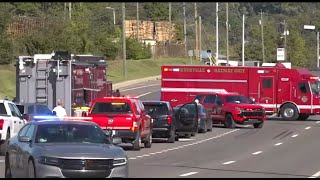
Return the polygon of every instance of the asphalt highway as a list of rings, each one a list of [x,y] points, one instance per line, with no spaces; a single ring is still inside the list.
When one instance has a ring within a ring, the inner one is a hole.
[[[316,177],[320,176],[320,156],[318,156],[320,149],[320,116],[312,116],[306,121],[283,121],[277,118],[269,118],[262,129],[255,129],[251,126],[241,126],[234,129],[230,129],[224,128],[218,125],[214,127],[213,131],[205,134],[197,134],[189,139],[181,139],[181,141],[171,144],[155,139],[151,149],[142,149],[140,152],[132,151],[124,145],[123,146],[127,151],[129,158],[129,176],[135,178],[158,178],[162,177],[167,178],[171,177],[176,178],[182,177],[203,178],[217,177],[226,178],[273,178],[277,177],[284,178],[293,178]],[[160,100],[160,81],[151,81],[120,89],[121,93],[132,96],[138,96],[143,100]]]
[[[251,126],[240,126],[234,129],[228,129],[218,125],[214,126],[213,131],[202,134],[197,134],[193,137],[180,139],[177,143],[167,143],[161,139],[153,139],[153,143],[151,148],[143,148],[139,151],[131,151],[131,145],[123,144],[121,145],[126,151],[129,157],[129,177],[136,178],[186,178],[190,177],[195,178],[256,178],[292,178],[316,177],[320,176],[320,156],[318,156],[320,149],[320,116],[314,116],[305,121],[283,121],[276,118],[268,119],[262,129],[255,129]],[[140,97],[141,100],[160,100],[160,81],[156,80],[121,88],[120,92],[127,95]],[[0,157],[0,177],[4,177],[4,156]]]

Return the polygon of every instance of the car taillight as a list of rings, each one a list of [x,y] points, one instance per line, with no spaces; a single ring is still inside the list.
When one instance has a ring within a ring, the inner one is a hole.
[[[134,120],[131,128],[132,131],[135,131],[137,129],[138,125],[139,124],[135,121]]]
[[[30,118],[28,117],[25,119],[28,123],[30,120]]]
[[[172,116],[169,115],[167,118],[167,124],[171,124],[172,122]]]
[[[0,129],[3,129],[4,119],[0,119]]]

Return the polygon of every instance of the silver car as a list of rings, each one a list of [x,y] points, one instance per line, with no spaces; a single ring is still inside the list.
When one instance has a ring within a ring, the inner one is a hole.
[[[69,120],[46,120],[44,121],[34,121],[27,124],[19,131],[18,135],[12,138],[8,142],[8,146],[5,156],[5,177],[51,178],[94,178],[115,177],[124,178],[128,177],[128,159],[124,150],[120,147],[113,145],[122,141],[118,139],[113,139],[113,143],[110,139],[99,126],[92,122]]]

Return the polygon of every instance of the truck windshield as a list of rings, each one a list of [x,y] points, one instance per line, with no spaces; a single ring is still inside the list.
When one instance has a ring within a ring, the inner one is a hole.
[[[241,103],[248,104],[252,104],[252,103],[249,99],[244,96],[234,95],[236,96],[226,96],[226,102],[229,103]]]
[[[311,82],[311,87],[313,95],[314,94],[320,94],[320,81],[316,81],[312,83]]]

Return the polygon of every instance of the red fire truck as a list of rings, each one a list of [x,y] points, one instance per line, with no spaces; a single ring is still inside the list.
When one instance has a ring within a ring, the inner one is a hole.
[[[309,71],[305,69],[290,69],[278,63],[275,67],[249,67],[211,66],[194,66],[180,65],[162,66],[161,89],[161,100],[171,102],[173,106],[192,101],[197,94],[215,92],[223,93],[224,92],[236,92],[246,96],[263,106],[267,114],[272,114],[276,113],[286,120],[305,120],[311,115],[320,114],[320,97],[319,92],[320,84],[319,77],[315,76]]]

